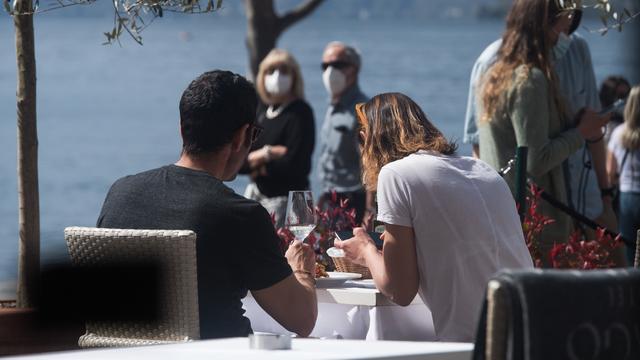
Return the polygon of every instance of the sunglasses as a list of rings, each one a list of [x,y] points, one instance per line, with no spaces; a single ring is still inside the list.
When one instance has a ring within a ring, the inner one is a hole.
[[[321,65],[323,71],[327,69],[329,67],[333,67],[337,69],[343,69],[353,65],[348,62],[344,61],[332,61],[330,62],[323,62]]]
[[[254,123],[255,124],[251,124],[249,128],[250,129],[251,139],[251,143],[255,143],[262,133],[264,129],[262,126]]]

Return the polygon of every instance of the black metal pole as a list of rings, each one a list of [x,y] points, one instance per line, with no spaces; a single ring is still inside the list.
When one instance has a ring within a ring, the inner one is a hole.
[[[615,238],[620,235],[621,240],[626,241],[621,235],[604,227],[600,225],[569,207],[541,189],[541,198],[578,221],[595,230],[599,228],[603,228],[606,234],[611,236]]]
[[[518,212],[522,223],[527,210],[526,198],[527,190],[527,163],[528,147],[518,147],[516,151],[515,164],[516,169],[515,188],[516,202],[518,205]]]

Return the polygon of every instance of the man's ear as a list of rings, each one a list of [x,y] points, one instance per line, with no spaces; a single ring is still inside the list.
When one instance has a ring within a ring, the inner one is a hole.
[[[249,124],[245,124],[240,128],[235,131],[232,138],[231,147],[232,151],[236,152],[240,150],[248,141],[247,137],[249,136],[247,131],[249,126],[251,126]]]

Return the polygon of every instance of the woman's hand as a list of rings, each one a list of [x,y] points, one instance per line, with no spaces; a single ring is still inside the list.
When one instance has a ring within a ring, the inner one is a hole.
[[[600,115],[592,109],[585,109],[582,113],[577,128],[583,138],[593,141],[594,140],[598,140],[602,135],[602,127],[606,125],[609,121],[611,117],[611,114]]]
[[[358,227],[353,229],[354,237],[343,241],[336,238],[334,242],[334,247],[343,250],[347,259],[359,265],[367,266],[366,261],[367,256],[371,253],[377,253],[378,251],[373,241],[365,229],[361,227]]]
[[[280,145],[266,145],[261,148],[253,151],[249,153],[248,158],[249,166],[253,169],[259,168],[264,165],[273,160],[279,159],[286,155],[287,151],[287,147]]]
[[[286,155],[287,151],[287,147],[280,145],[275,145],[270,147],[270,160],[280,159],[281,158]]]

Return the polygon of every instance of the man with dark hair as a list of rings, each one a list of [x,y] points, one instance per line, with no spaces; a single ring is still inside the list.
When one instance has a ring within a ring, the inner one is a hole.
[[[183,147],[181,156],[177,163],[119,179],[113,184],[105,200],[96,226],[107,228],[194,230],[197,236],[198,291],[201,338],[245,336],[252,332],[250,322],[244,315],[241,300],[249,290],[262,308],[287,329],[303,336],[308,336],[314,327],[317,314],[317,302],[314,283],[315,255],[308,245],[297,242],[291,245],[284,256],[279,245],[280,241],[265,209],[256,202],[238,195],[222,183],[235,178],[260,130],[254,122],[256,113],[257,99],[254,87],[242,76],[226,71],[217,70],[202,74],[186,88],[180,102],[180,121]]]

